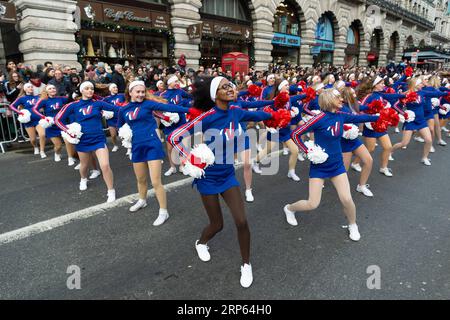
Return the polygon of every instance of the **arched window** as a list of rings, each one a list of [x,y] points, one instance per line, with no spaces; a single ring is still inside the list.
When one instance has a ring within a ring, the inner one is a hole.
[[[300,34],[299,22],[299,18],[294,5],[293,5],[287,1],[281,3],[277,9],[277,11],[274,17],[274,31],[278,33],[290,34],[292,35],[299,36]]]
[[[328,17],[324,16],[322,16],[319,20],[317,25],[316,34],[316,38],[321,40],[334,41],[334,36],[333,27],[332,23]]]
[[[244,21],[248,21],[248,16],[247,11],[244,6],[240,0],[202,0],[203,5],[200,9],[200,12],[203,13],[235,19]]]
[[[353,28],[349,28],[347,34],[347,44],[355,45],[354,44],[356,43],[355,34]]]

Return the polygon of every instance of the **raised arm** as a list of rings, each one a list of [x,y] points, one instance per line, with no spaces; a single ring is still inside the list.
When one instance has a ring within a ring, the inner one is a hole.
[[[176,112],[174,113],[187,113],[189,112],[189,108],[178,106],[180,105],[170,104],[166,104],[148,100],[143,103],[143,107],[148,107],[153,111]]]
[[[361,114],[357,115],[349,113],[343,112],[339,112],[343,117],[344,124],[345,123],[359,123],[372,122],[376,122],[379,118],[379,116],[369,115]]]
[[[255,108],[257,109],[265,107],[265,106],[274,105],[274,100],[263,100],[261,101],[255,101],[251,102],[247,101],[241,101],[239,102],[242,108],[247,109],[251,108]]]

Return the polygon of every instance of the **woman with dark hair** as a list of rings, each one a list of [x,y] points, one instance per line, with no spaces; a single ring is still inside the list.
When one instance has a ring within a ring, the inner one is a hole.
[[[210,222],[195,245],[199,258],[203,261],[210,261],[207,242],[223,229],[223,218],[219,200],[219,194],[224,199],[235,221],[243,264],[241,268],[241,278],[240,282],[243,287],[249,287],[253,280],[252,269],[250,263],[250,233],[245,213],[244,204],[240,191],[238,182],[235,176],[234,161],[234,146],[239,137],[244,134],[240,123],[247,121],[261,121],[270,119],[273,115],[263,112],[250,112],[229,104],[235,99],[235,93],[233,85],[225,77],[217,77],[213,78],[198,78],[195,84],[194,101],[194,106],[205,113],[173,132],[169,138],[170,143],[177,149],[182,157],[186,160],[185,167],[195,167],[203,173],[203,178],[195,178],[194,183],[201,195],[201,198]],[[214,158],[214,165],[206,167],[193,153],[188,154],[181,143],[184,136],[193,134],[198,131],[203,132],[203,142],[213,146]]]
[[[15,71],[14,71],[9,74],[9,76],[8,80],[5,84],[5,92],[7,100],[11,103],[15,101],[18,97],[20,93],[23,88],[24,84],[23,80],[19,73]]]

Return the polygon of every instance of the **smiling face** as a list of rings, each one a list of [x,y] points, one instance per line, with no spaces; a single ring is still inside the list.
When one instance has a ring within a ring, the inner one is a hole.
[[[110,90],[111,95],[115,95],[118,94],[118,87],[116,86],[112,86]]]
[[[216,95],[216,100],[227,102],[233,101],[235,98],[235,91],[233,87],[230,82],[226,79],[223,79],[220,83]]]
[[[380,81],[374,88],[374,91],[383,91],[385,87],[384,81]]]
[[[271,77],[273,78],[269,78],[269,80],[267,82],[269,86],[273,86],[275,83],[275,78]]]
[[[33,91],[33,87],[29,86],[27,86],[24,90],[26,95],[32,95],[34,90]]]
[[[137,85],[139,86],[136,86],[129,92],[131,99],[132,102],[136,102],[140,103],[144,101],[146,94],[145,90],[145,86],[141,85]]]
[[[50,98],[51,97],[55,97],[56,95],[56,90],[55,86],[49,85],[51,86],[47,86],[46,90]]]
[[[90,85],[85,88],[84,89],[81,93],[82,93],[83,99],[87,100],[92,98],[94,94],[94,87],[91,85]]]

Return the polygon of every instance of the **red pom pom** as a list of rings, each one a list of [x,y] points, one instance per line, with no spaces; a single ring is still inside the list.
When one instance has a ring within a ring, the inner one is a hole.
[[[374,130],[374,131],[382,133],[382,132],[386,132],[388,127],[388,123],[386,121],[382,121],[381,118],[380,119],[373,123],[372,122],[372,127]]]
[[[315,99],[316,97],[316,92],[313,88],[309,87],[308,87],[305,92],[306,96],[306,98],[304,100],[305,103],[307,103]]]
[[[352,81],[350,84],[351,87],[354,88],[358,87],[359,83],[356,81]]]
[[[408,103],[416,103],[418,98],[418,96],[417,92],[413,92],[415,91],[411,92],[410,92],[406,94],[405,102]]]
[[[276,112],[277,114],[278,127],[280,128],[284,128],[288,126],[290,123],[292,118],[291,115],[290,111],[286,109],[281,109]]]
[[[405,69],[405,74],[407,77],[411,77],[412,76],[414,71],[412,67],[411,68],[410,66]]]
[[[262,92],[262,88],[259,87],[259,86],[252,84],[248,87],[248,89],[250,96],[257,97],[259,97],[260,96]]]
[[[382,101],[377,99],[377,100],[372,101],[368,106],[369,109],[368,109],[367,113],[371,114],[375,114],[380,113],[380,111],[384,109],[384,105]]]
[[[290,98],[288,93],[286,92],[281,92],[275,97],[274,101],[275,99],[274,105],[275,109],[285,108],[286,104],[288,103]]]
[[[196,108],[189,108],[189,112],[186,117],[187,121],[191,121],[198,117],[199,116],[203,113],[203,111]]]
[[[263,87],[267,86],[267,81],[264,79],[261,80],[263,86],[265,86]]]
[[[276,114],[276,113],[271,107],[267,106],[268,107],[264,107],[263,111],[271,114],[272,116],[273,117],[269,119],[264,121],[264,124],[268,127],[272,128],[276,128],[277,127]]]
[[[390,87],[386,89],[386,93],[391,94],[395,94],[396,93],[394,89]]]
[[[399,117],[397,113],[394,109],[390,108],[385,108],[387,109],[383,109],[380,113],[380,120],[386,123],[386,125],[396,127],[399,123]]]
[[[301,81],[296,84],[302,88],[302,91],[305,91],[307,87],[307,85],[305,81]]]

